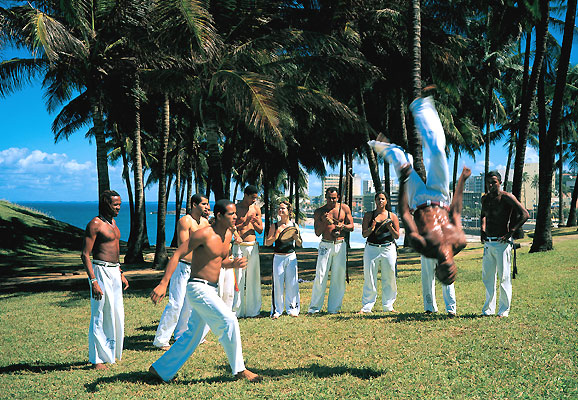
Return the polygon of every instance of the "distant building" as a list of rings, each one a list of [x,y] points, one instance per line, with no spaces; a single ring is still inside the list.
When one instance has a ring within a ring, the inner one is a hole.
[[[331,187],[335,187],[339,189],[339,174],[331,174],[326,176],[322,180],[322,193],[324,197],[327,188]],[[353,175],[353,196],[361,196],[361,177]],[[343,182],[342,187],[343,189],[345,186],[345,177],[343,177],[342,182]]]
[[[364,180],[363,183],[363,195],[370,193],[375,193],[375,187],[373,181],[374,180]],[[390,187],[393,191],[394,187],[397,190],[398,185],[396,184],[396,180],[392,179],[390,179]],[[382,187],[386,186],[385,185],[385,180],[382,180]]]
[[[472,176],[468,179],[466,181],[464,189],[464,192],[480,193],[484,193],[485,189],[484,182],[484,174],[481,174],[477,176]]]

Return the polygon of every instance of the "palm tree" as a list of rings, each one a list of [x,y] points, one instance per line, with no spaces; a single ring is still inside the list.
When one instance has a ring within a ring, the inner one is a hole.
[[[558,62],[558,66],[556,78],[556,83],[548,132],[546,136],[540,138],[540,181],[539,185],[540,196],[538,206],[538,212],[536,220],[536,228],[530,252],[552,250],[551,221],[550,215],[551,211],[550,203],[551,201],[551,182],[553,173],[555,146],[557,139],[560,135],[560,130],[562,110],[562,104],[567,77],[572,43],[577,4],[577,0],[568,0],[561,54]]]
[[[527,86],[527,90],[523,93],[518,138],[516,146],[514,168],[514,174],[512,186],[512,192],[515,197],[520,198],[522,185],[522,178],[525,155],[526,145],[530,121],[530,115],[535,99],[535,94],[544,58],[546,47],[546,41],[548,29],[549,11],[549,0],[539,0],[539,6],[540,16],[536,26],[536,42],[534,60],[530,77]]]

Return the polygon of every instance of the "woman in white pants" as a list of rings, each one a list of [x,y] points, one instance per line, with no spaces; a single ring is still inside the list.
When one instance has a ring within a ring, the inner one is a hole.
[[[387,199],[383,192],[377,192],[375,196],[376,209],[365,214],[362,225],[362,236],[367,238],[364,254],[364,283],[362,299],[362,307],[359,314],[371,312],[377,298],[377,274],[381,267],[382,295],[383,310],[389,312],[395,312],[393,307],[397,294],[397,288],[395,275],[397,255],[395,240],[399,238],[399,221],[397,216],[386,209]]]
[[[298,317],[300,310],[300,305],[298,281],[298,273],[297,260],[295,250],[295,244],[300,247],[302,243],[298,227],[290,218],[292,207],[289,202],[282,201],[279,205],[278,210],[278,221],[270,227],[265,243],[266,247],[274,244],[274,249],[272,291],[272,301],[271,318],[276,319],[286,310],[287,314],[293,317]],[[287,240],[282,240],[278,237],[287,227],[293,227],[297,228],[292,237]]]

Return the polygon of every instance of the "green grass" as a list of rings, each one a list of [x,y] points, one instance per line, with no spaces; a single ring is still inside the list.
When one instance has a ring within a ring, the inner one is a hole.
[[[158,383],[149,377],[146,370],[161,354],[151,344],[163,306],[154,306],[147,297],[150,289],[130,290],[125,294],[126,332],[123,360],[104,372],[89,370],[87,362],[87,333],[90,310],[87,290],[0,294],[0,399],[51,398],[55,399],[180,398],[209,399],[220,398],[233,399],[438,398],[493,399],[578,398],[578,261],[576,247],[578,235],[573,228],[556,230],[555,250],[547,253],[528,254],[528,241],[518,252],[519,275],[515,281],[512,308],[509,318],[479,317],[484,298],[484,289],[481,280],[481,244],[470,243],[458,259],[459,273],[456,288],[459,318],[450,320],[443,314],[423,315],[419,268],[415,254],[400,254],[397,309],[399,314],[375,312],[364,316],[354,315],[360,309],[363,278],[360,267],[352,268],[341,315],[303,316],[309,303],[312,283],[301,284],[302,315],[296,319],[283,316],[277,322],[267,318],[240,320],[244,356],[248,368],[265,375],[265,382],[256,385],[233,381],[224,352],[213,336],[193,354],[171,384]],[[264,283],[262,315],[267,315],[270,307],[270,286]],[[438,307],[443,310],[441,288],[437,285]]]

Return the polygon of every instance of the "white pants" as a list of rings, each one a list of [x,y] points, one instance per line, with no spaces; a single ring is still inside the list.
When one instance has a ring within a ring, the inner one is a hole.
[[[410,106],[416,126],[420,132],[424,147],[430,150],[430,161],[425,184],[413,168],[406,187],[409,207],[414,209],[419,205],[431,201],[438,201],[449,202],[449,172],[445,150],[445,135],[438,115],[431,97],[416,99]],[[402,165],[409,163],[413,165],[413,158],[400,147],[394,144],[372,141],[368,143],[389,163],[393,165],[399,179]]]
[[[236,275],[237,269],[231,268],[221,268],[219,277],[218,290],[219,295],[226,305],[231,309],[233,308],[235,293],[235,287]]]
[[[219,296],[217,289],[204,283],[191,282],[187,283],[187,293],[186,300],[190,303],[192,311],[188,323],[188,328],[180,338],[152,365],[162,379],[167,382],[173,378],[202,341],[208,325],[224,348],[233,374],[243,371],[245,367],[243,359],[239,325],[235,314],[227,307]]]
[[[271,316],[280,316],[285,309],[289,315],[297,316],[300,311],[300,303],[298,279],[298,265],[295,251],[287,254],[275,254],[273,260],[273,304],[271,312]]]
[[[237,284],[239,291],[234,291],[233,310],[238,317],[254,317],[259,315],[261,307],[261,284],[260,269],[259,248],[256,242],[252,245],[238,244],[234,244],[232,250],[234,257],[245,257],[248,261],[246,269],[239,269],[235,270],[236,274]]]
[[[89,358],[89,362],[93,364],[108,363],[115,363],[115,358],[121,360],[124,336],[124,312],[121,275],[118,264],[107,263],[111,266],[106,266],[95,264],[98,260],[93,260],[93,268],[95,277],[103,293],[101,300],[95,300],[92,296],[92,285],[90,285],[91,293],[91,315],[88,338]]]
[[[313,313],[319,312],[323,306],[329,272],[331,269],[331,278],[327,309],[329,313],[336,313],[340,311],[345,291],[346,267],[346,242],[334,243],[321,241],[318,250],[318,256],[316,266],[316,273],[312,290],[311,301],[308,312]]]
[[[158,347],[168,346],[171,337],[174,331],[176,341],[187,328],[187,324],[191,311],[189,305],[185,301],[186,288],[190,275],[191,268],[189,264],[179,261],[179,262],[170,280],[169,291],[169,299],[161,317],[156,333],[153,344]]]
[[[484,251],[482,267],[482,280],[485,286],[486,298],[482,311],[483,315],[493,315],[496,311],[496,274],[500,283],[500,296],[498,315],[507,317],[509,313],[512,296],[512,286],[510,274],[511,272],[511,258],[512,246],[510,243],[496,242],[486,242],[484,245]]]
[[[362,298],[362,312],[371,312],[375,304],[377,297],[377,274],[381,268],[382,299],[383,311],[392,311],[394,303],[396,299],[397,291],[395,272],[397,253],[395,244],[393,242],[388,245],[380,247],[366,244],[364,252],[363,262],[364,272],[364,284]]]
[[[424,311],[437,312],[438,310],[435,295],[435,268],[438,262],[436,259],[428,258],[422,255],[421,258],[422,293],[424,302]],[[446,312],[456,314],[456,303],[455,288],[453,283],[450,285],[446,285],[442,283],[442,293],[446,308]]]

